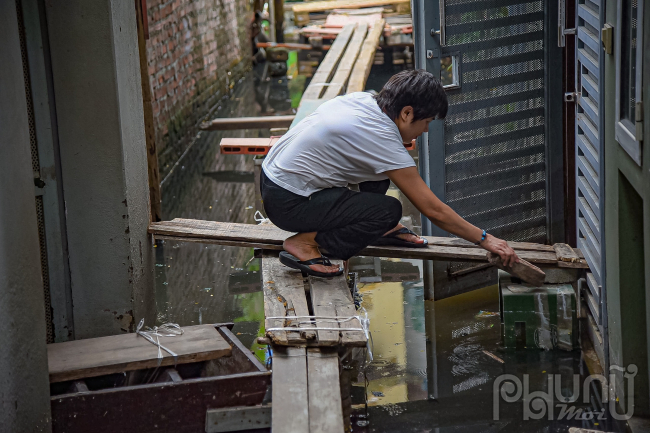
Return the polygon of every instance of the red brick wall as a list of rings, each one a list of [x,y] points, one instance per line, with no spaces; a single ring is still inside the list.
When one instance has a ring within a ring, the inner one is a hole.
[[[237,81],[250,69],[251,51],[248,26],[252,17],[252,8],[249,0],[147,0],[147,10],[149,29],[149,39],[147,43],[147,53],[150,81],[152,89],[152,104],[161,177],[168,173],[198,131],[198,126],[222,97],[226,96]]]

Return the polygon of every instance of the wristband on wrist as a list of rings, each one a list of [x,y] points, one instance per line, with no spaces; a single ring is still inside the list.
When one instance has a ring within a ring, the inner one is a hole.
[[[486,230],[483,230],[481,240],[480,240],[474,244],[479,245],[486,239],[487,234]]]

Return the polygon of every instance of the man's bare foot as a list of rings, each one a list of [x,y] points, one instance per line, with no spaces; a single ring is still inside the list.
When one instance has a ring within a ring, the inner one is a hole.
[[[318,248],[318,245],[315,240],[316,232],[309,233],[300,233],[286,239],[283,244],[283,247],[285,251],[302,261],[308,260],[320,257],[322,256]],[[310,268],[315,271],[325,273],[333,273],[339,271],[341,267],[337,266],[309,265]]]
[[[396,237],[405,241],[420,244],[424,242],[424,239],[418,236],[413,235],[409,234],[400,234],[396,236]],[[391,233],[404,227],[406,226],[402,225],[404,224],[398,223],[396,227],[389,231],[384,234],[384,236],[385,236]]]

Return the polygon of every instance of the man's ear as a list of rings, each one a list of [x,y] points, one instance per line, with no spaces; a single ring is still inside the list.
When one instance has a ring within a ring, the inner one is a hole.
[[[402,108],[400,112],[400,116],[401,120],[405,122],[410,123],[412,122],[413,110],[414,112],[413,107],[409,105]]]

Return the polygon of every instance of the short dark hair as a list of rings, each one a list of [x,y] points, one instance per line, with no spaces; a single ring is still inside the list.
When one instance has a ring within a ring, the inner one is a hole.
[[[398,118],[402,109],[406,106],[412,106],[414,110],[414,120],[419,120],[431,117],[435,119],[440,119],[446,116],[448,108],[447,96],[440,81],[430,73],[421,69],[419,70],[406,70],[393,75],[375,98],[380,108],[393,120]]]

